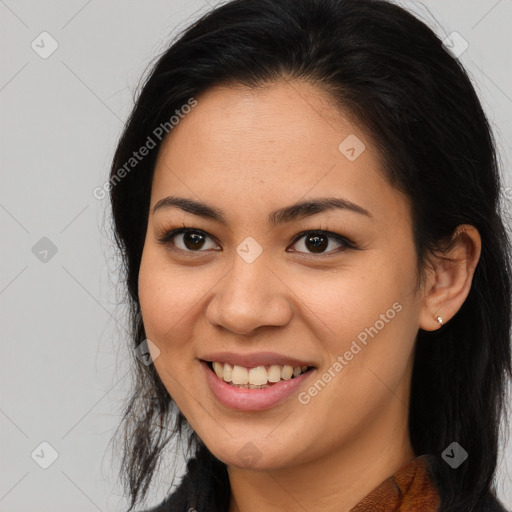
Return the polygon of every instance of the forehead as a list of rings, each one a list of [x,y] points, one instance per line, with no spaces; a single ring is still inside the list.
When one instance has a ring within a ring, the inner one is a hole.
[[[197,97],[197,105],[176,124],[161,146],[153,181],[152,206],[166,195],[180,195],[215,203],[220,206],[231,205],[237,210],[266,211],[312,197],[338,195],[360,205],[378,215],[389,209],[390,203],[404,215],[405,197],[387,183],[382,171],[380,156],[370,139],[358,124],[351,122],[324,91],[309,83],[285,80],[254,89],[242,86],[214,87]]]

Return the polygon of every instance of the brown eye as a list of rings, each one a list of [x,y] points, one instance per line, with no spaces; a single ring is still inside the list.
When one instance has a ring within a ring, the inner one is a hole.
[[[159,242],[165,245],[172,246],[180,250],[188,252],[203,252],[207,249],[216,249],[220,248],[211,240],[211,238],[201,231],[184,228],[172,230],[159,239]],[[208,247],[208,241],[210,241],[210,247]]]
[[[310,235],[305,238],[305,245],[307,249],[313,252],[323,252],[328,245],[328,237],[324,235]]]
[[[315,254],[322,254],[325,252],[340,252],[335,249],[344,249],[353,247],[352,243],[343,237],[334,233],[319,231],[309,232],[302,233],[295,239],[294,244],[299,246],[298,252],[307,252]],[[331,241],[334,241],[334,248]],[[303,240],[299,245],[299,240]],[[328,251],[325,250],[329,247]]]
[[[192,232],[183,233],[183,243],[186,248],[191,250],[195,250],[199,249],[204,245],[205,237],[201,234],[196,233]]]

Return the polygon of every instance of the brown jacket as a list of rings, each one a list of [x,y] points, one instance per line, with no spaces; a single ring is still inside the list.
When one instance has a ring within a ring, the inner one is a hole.
[[[426,456],[420,456],[401,468],[393,475],[384,481],[353,508],[349,512],[388,512],[392,511],[401,512],[436,512],[440,505],[440,499],[437,489],[429,472],[428,460]]]

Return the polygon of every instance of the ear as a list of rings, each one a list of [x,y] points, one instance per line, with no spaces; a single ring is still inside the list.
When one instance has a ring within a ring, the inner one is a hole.
[[[471,225],[465,224],[457,227],[454,233],[450,247],[447,251],[434,256],[432,268],[428,271],[423,289],[424,296],[419,318],[419,327],[424,330],[429,331],[435,330],[441,326],[436,317],[441,316],[444,325],[457,313],[469,294],[474,273],[481,254],[481,238],[477,229]]]

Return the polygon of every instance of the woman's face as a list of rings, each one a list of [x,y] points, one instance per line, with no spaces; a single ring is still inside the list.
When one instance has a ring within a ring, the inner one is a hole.
[[[414,344],[422,302],[416,292],[416,260],[408,199],[384,180],[377,151],[363,131],[334,108],[324,93],[309,83],[282,81],[261,89],[217,87],[197,98],[197,105],[175,126],[161,148],[153,179],[149,219],[139,277],[139,296],[147,338],[161,351],[154,362],[158,375],[190,424],[214,455],[231,466],[259,469],[282,468],[348,453],[373,456],[407,442],[407,405]],[[238,383],[251,382],[262,389],[234,386],[230,379]],[[291,379],[289,367],[309,370]],[[188,231],[167,236],[172,229],[185,227]],[[218,377],[206,362],[215,361]],[[319,205],[299,206],[311,202]]]

